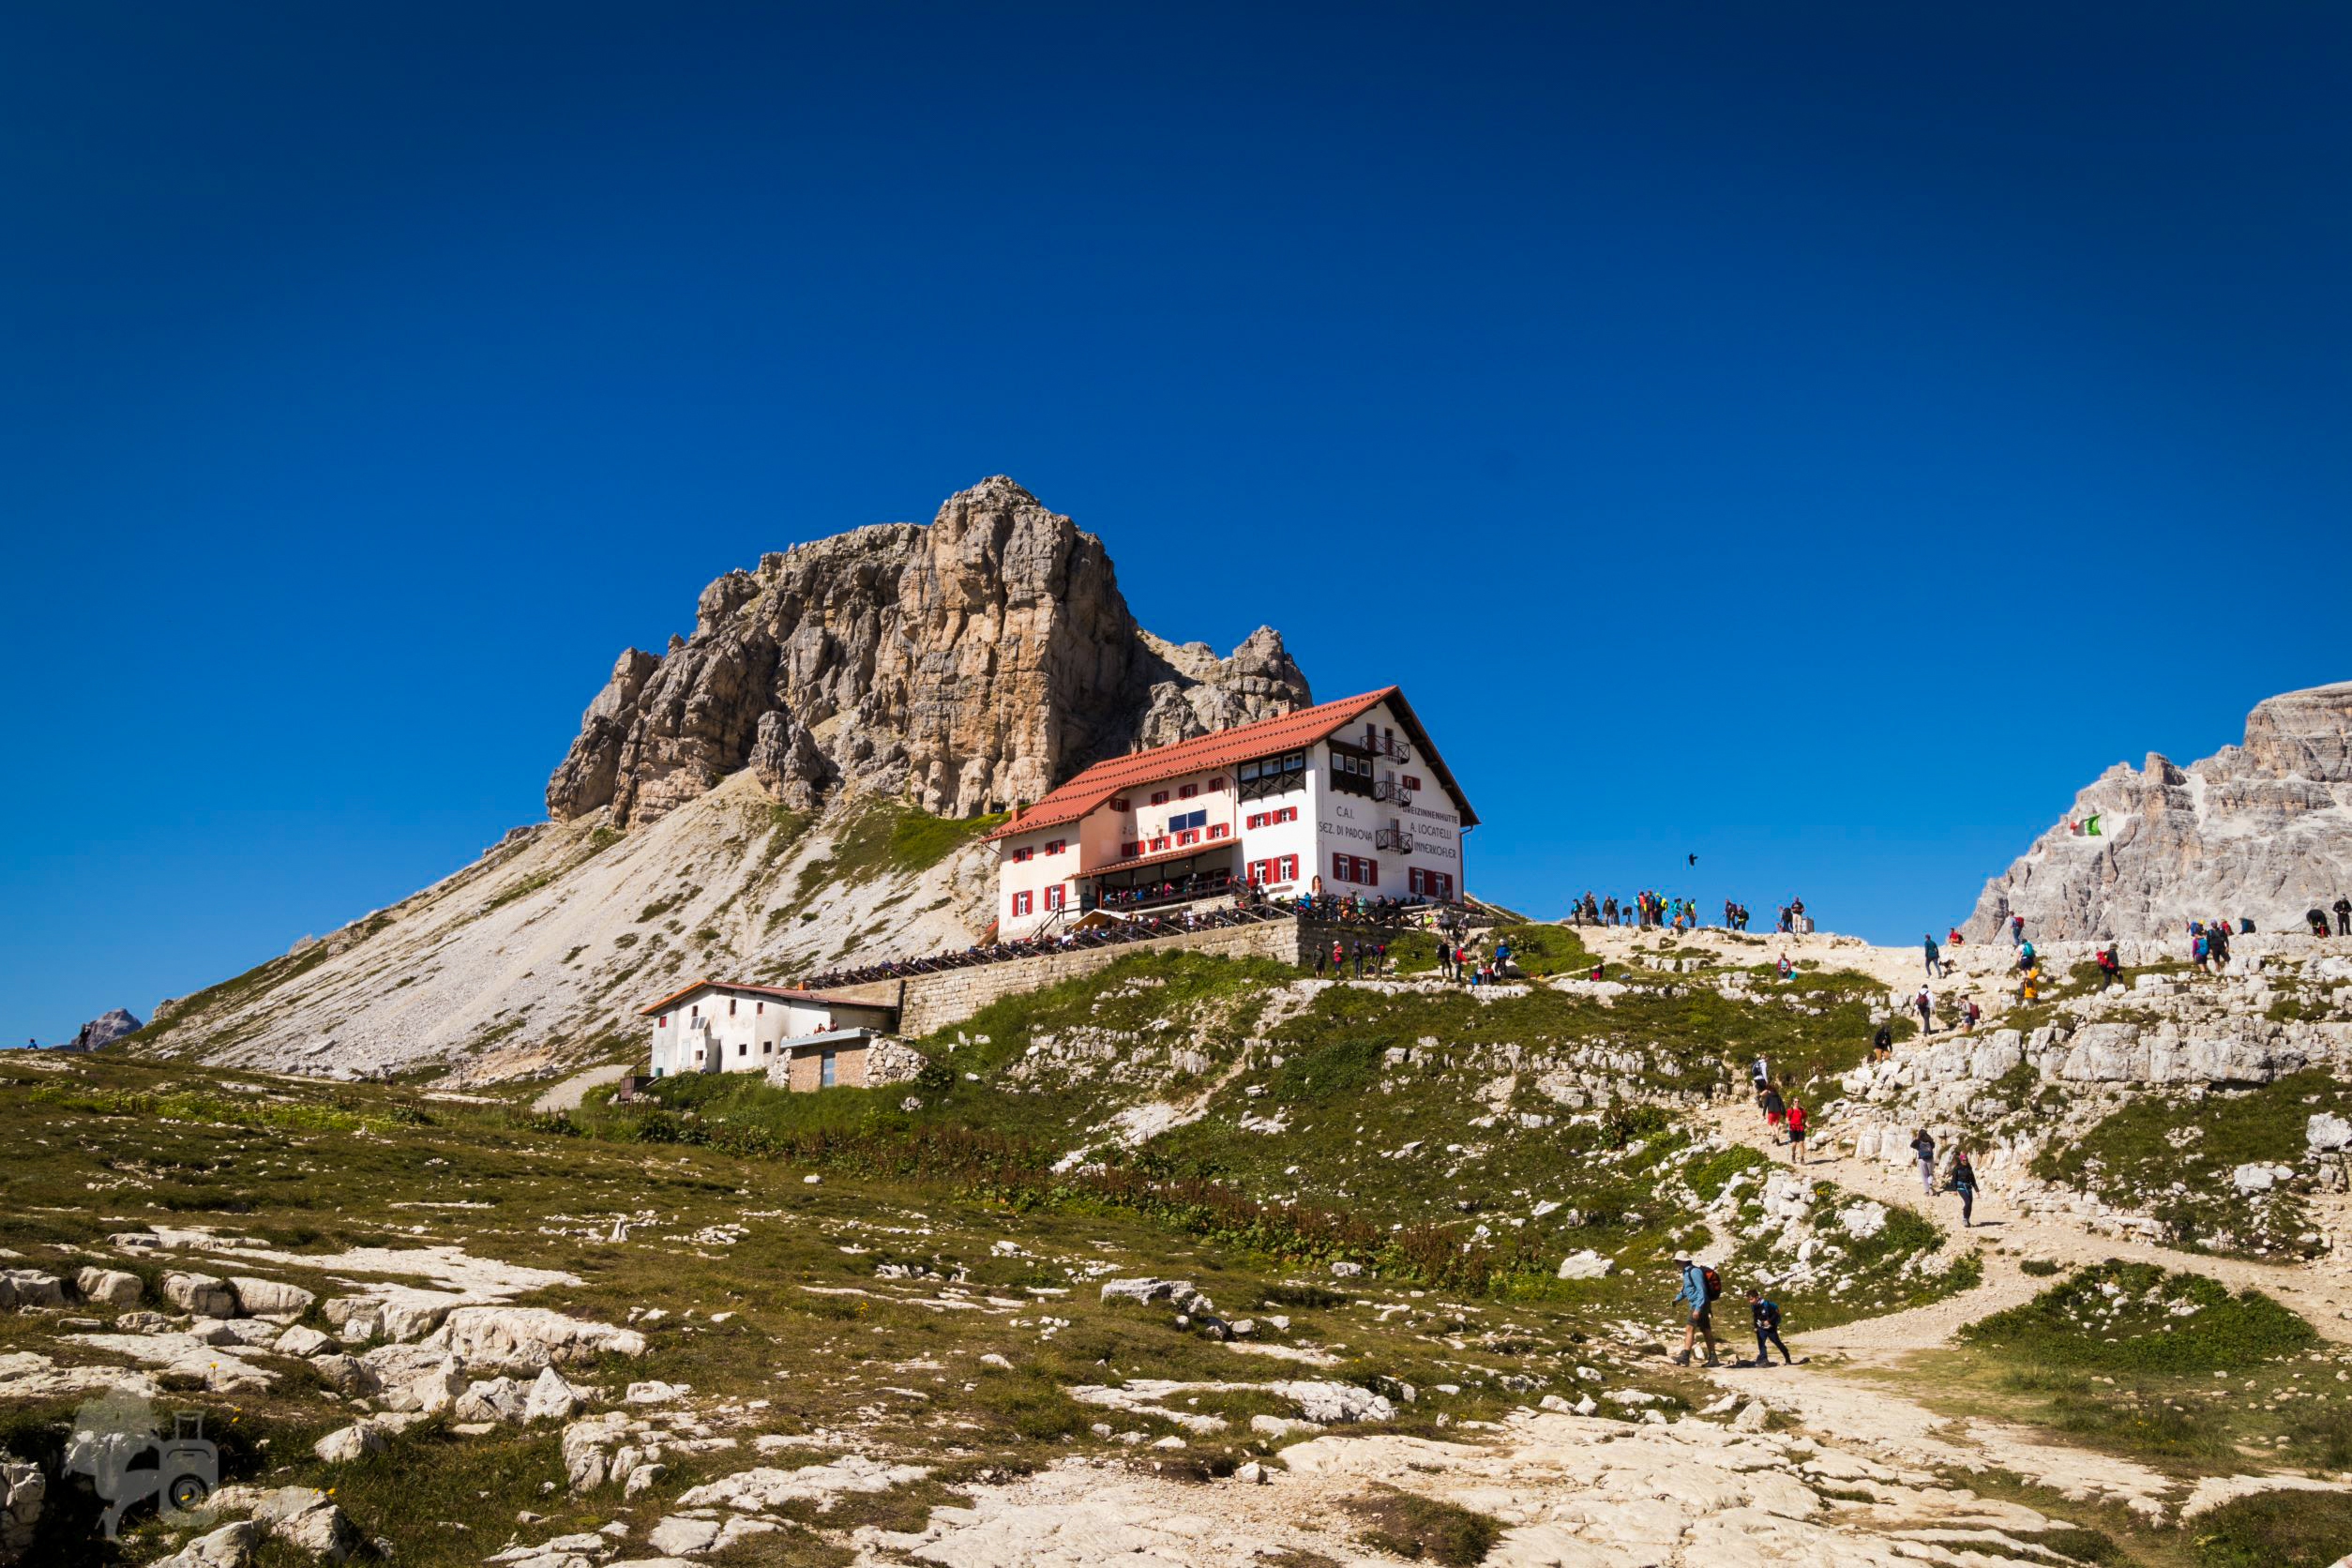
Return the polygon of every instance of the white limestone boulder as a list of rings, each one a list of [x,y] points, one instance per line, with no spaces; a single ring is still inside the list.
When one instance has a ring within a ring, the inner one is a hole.
[[[326,1463],[352,1463],[385,1451],[387,1444],[384,1430],[372,1422],[361,1421],[330,1433],[314,1443],[314,1455]]]
[[[236,1315],[238,1308],[234,1293],[225,1282],[217,1276],[188,1272],[172,1271],[161,1276],[160,1287],[165,1298],[183,1311],[201,1318],[226,1319]]]
[[[308,1311],[317,1299],[313,1292],[287,1283],[249,1276],[234,1276],[228,1281],[243,1315],[276,1321],[282,1325],[291,1324]]]
[[[569,1317],[548,1309],[480,1305],[455,1307],[424,1345],[446,1350],[467,1370],[534,1374],[550,1364],[576,1364],[605,1353],[638,1357],[647,1349],[644,1336],[637,1331]]]
[[[80,1271],[75,1285],[84,1300],[93,1304],[122,1307],[134,1306],[140,1300],[144,1287],[138,1275],[126,1272],[87,1266]]]

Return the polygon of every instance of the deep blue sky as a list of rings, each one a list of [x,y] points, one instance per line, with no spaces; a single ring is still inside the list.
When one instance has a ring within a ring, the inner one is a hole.
[[[763,551],[867,521],[927,518],[951,490],[1004,471],[1108,540],[1138,617],[1164,635],[1229,646],[1262,621],[1280,626],[1322,696],[1402,681],[1487,820],[1470,861],[1477,891],[1551,913],[1573,887],[1806,898],[1831,926],[1902,941],[1944,925],[2109,761],[2209,753],[2266,693],[2350,676],[2352,328],[2352,11],[2308,4],[1402,8],[910,7],[56,4],[0,17],[0,584],[16,646],[1,689],[0,1038],[61,1037],[105,1006],[150,1007],[413,891],[542,810],[542,783],[619,649],[689,629],[698,588]]]

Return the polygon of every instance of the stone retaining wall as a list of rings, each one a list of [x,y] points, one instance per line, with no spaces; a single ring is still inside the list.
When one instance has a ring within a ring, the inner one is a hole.
[[[1363,928],[1295,920],[1279,920],[1205,929],[1109,946],[1080,948],[1037,957],[890,980],[828,988],[828,993],[898,1006],[897,1034],[912,1040],[963,1021],[994,1002],[1100,971],[1126,956],[1144,951],[1193,951],[1225,957],[1259,957],[1294,966],[1302,965],[1319,943],[1326,946],[1334,940],[1351,941],[1364,933]]]

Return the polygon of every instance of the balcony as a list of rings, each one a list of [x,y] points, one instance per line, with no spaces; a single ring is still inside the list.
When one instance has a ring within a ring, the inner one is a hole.
[[[1401,827],[1386,827],[1377,830],[1375,837],[1376,846],[1380,851],[1399,855],[1410,855],[1414,848],[1412,834]]]
[[[1392,735],[1384,738],[1380,750],[1389,759],[1399,763],[1409,763],[1412,760],[1409,747]]]

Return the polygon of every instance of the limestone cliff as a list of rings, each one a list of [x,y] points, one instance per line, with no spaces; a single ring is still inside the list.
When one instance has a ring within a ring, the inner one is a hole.
[[[1104,757],[1289,711],[1311,701],[1307,684],[1274,630],[1261,627],[1224,660],[1200,644],[1175,646],[1140,630],[1129,611],[1102,542],[1000,475],[946,500],[930,524],[877,524],[763,557],[756,570],[727,573],[701,594],[694,633],[659,656],[633,649],[623,653],[546,792],[550,817],[565,822],[609,806],[615,826],[643,825],[747,766],[774,800],[805,810],[844,787],[889,792],[938,814],[961,817],[1035,799],[1079,769]]]
[[[2244,742],[2183,768],[2152,752],[2139,769],[2118,762],[2077,795],[2073,809],[1983,891],[1966,932],[1974,941],[1996,936],[2012,912],[2023,914],[2036,938],[2145,937],[2179,932],[2191,919],[2250,918],[2264,931],[2301,928],[2304,912],[2352,891],[2352,683],[2340,683],[2268,698],[2248,716]],[[2097,835],[2073,831],[2096,815]]]

